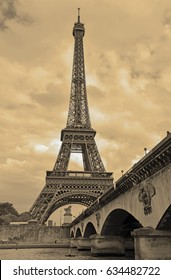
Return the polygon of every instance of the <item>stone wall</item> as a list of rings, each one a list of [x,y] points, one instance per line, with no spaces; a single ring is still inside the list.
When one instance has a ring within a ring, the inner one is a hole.
[[[20,225],[1,225],[0,228],[0,240],[6,240],[22,242],[33,243],[55,243],[53,242],[59,243],[69,238],[69,229],[66,227],[52,226],[32,225],[26,224]]]

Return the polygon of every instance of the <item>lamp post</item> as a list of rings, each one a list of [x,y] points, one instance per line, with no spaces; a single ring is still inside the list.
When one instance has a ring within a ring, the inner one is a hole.
[[[60,209],[60,228],[61,226],[61,215],[62,211]]]
[[[62,222],[61,221],[61,217],[62,211],[60,209],[60,226],[59,237],[61,240],[61,226]]]
[[[147,148],[145,146],[144,150],[146,156],[147,153]]]

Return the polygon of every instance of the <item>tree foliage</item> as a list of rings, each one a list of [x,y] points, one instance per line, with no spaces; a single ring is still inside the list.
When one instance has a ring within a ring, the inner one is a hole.
[[[0,203],[0,217],[4,215],[6,215],[11,214],[15,216],[19,216],[19,214],[15,208],[12,206],[14,205],[8,202],[4,202],[6,203]]]
[[[31,212],[24,212],[20,214],[18,218],[18,221],[27,222],[29,220],[33,219],[33,218],[30,213]]]
[[[20,214],[17,211],[12,204],[8,202],[4,202],[6,203],[0,203],[0,225],[5,224],[9,224],[11,222],[26,222],[31,219],[32,219],[30,212],[24,212]]]

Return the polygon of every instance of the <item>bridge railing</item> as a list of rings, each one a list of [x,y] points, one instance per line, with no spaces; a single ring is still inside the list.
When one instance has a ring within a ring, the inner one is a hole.
[[[140,183],[140,182],[158,171],[170,163],[171,163],[171,133],[168,133],[166,137],[150,151],[141,159],[136,163],[121,177],[116,181],[116,188],[122,186],[126,181],[128,182],[132,182],[133,185]]]

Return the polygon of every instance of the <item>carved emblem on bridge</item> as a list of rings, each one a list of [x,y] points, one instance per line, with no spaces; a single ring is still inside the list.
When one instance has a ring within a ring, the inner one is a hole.
[[[101,216],[99,212],[97,214],[96,212],[96,217],[97,225],[99,228]]]
[[[147,215],[151,213],[152,211],[151,203],[151,199],[156,193],[155,187],[148,181],[147,181],[145,186],[140,185],[138,198],[141,203],[142,201],[144,208],[144,214]]]

